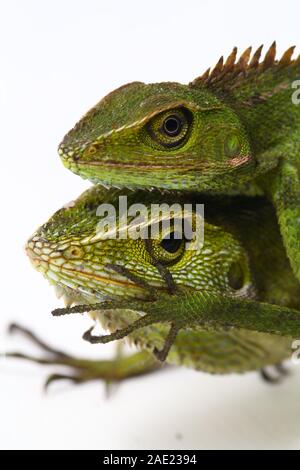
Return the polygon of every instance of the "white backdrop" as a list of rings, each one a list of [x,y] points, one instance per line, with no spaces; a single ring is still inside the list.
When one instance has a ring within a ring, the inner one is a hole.
[[[89,184],[62,168],[56,149],[62,137],[82,114],[108,92],[120,85],[135,80],[149,82],[166,80],[188,82],[216,62],[220,55],[229,53],[235,44],[242,50],[251,45],[269,44],[277,38],[279,53],[294,43],[300,47],[299,0],[272,1],[170,0],[135,1],[99,0],[0,0],[0,80],[1,228],[1,305],[0,328],[1,350],[23,349],[29,352],[36,352],[33,347],[18,337],[9,338],[5,333],[7,323],[17,321],[32,328],[53,344],[75,354],[96,357],[107,357],[111,350],[108,346],[96,347],[83,342],[80,335],[91,324],[87,318],[79,317],[53,319],[49,310],[60,305],[53,291],[39,273],[34,272],[23,252],[23,246],[29,235],[57,209],[85,189]],[[0,364],[0,448],[96,448],[100,449],[133,448],[300,448],[300,371],[295,368],[294,375],[281,386],[272,388],[261,383],[256,374],[228,377],[214,377],[188,370],[178,369],[123,383],[110,399],[106,399],[103,384],[95,383],[76,387],[66,384],[55,385],[46,396],[41,388],[45,375],[58,369],[48,369],[22,362],[2,360]]]

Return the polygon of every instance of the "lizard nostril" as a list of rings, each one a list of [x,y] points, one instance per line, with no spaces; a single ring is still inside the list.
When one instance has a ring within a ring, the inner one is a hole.
[[[77,246],[71,246],[65,250],[64,253],[63,252],[65,258],[70,259],[77,259],[82,258],[84,254],[84,250],[81,247]]]
[[[86,148],[86,149],[84,153],[85,155],[90,156],[95,155],[97,153],[98,149],[97,145],[95,144],[93,144]]]

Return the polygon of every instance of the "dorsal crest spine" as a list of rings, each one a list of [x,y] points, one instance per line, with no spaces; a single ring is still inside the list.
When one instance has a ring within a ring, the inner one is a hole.
[[[264,58],[261,61],[263,45],[260,46],[254,53],[251,58],[252,47],[248,47],[241,55],[239,59],[237,59],[237,49],[235,46],[233,50],[226,60],[225,62],[223,56],[222,56],[213,69],[209,69],[202,75],[189,84],[191,87],[224,88],[228,89],[232,88],[244,78],[250,75],[255,74],[262,73],[274,67],[288,67],[293,65],[300,66],[300,54],[294,61],[292,58],[295,48],[295,46],[290,47],[283,55],[280,60],[276,60],[276,43],[275,40],[266,53]]]

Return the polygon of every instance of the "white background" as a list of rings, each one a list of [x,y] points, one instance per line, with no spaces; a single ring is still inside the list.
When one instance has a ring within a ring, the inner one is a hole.
[[[51,317],[50,310],[60,305],[53,291],[39,273],[34,272],[23,252],[23,246],[28,236],[58,208],[84,190],[88,184],[63,168],[57,155],[57,146],[64,134],[84,112],[108,92],[120,85],[135,80],[149,82],[170,80],[186,83],[215,63],[221,54],[228,54],[236,44],[242,51],[248,46],[270,45],[277,38],[279,53],[294,43],[300,47],[299,1],[228,1],[156,0],[147,1],[119,0],[99,1],[87,0],[0,0],[0,127],[1,189],[0,203],[1,269],[0,346],[2,351],[16,349],[35,352],[34,348],[18,336],[10,338],[5,334],[7,323],[17,321],[32,328],[50,342],[75,354],[93,357],[106,357],[111,351],[108,346],[98,347],[86,344],[80,339],[83,331],[91,324],[87,318],[79,317],[56,319]],[[45,375],[58,369],[44,368],[19,361],[0,362],[0,448],[95,448],[99,449],[134,448],[300,448],[300,370],[295,369],[293,377],[281,386],[273,388],[262,384],[255,373],[244,376],[214,377],[188,370],[178,369],[123,383],[110,399],[106,399],[103,384],[95,383],[75,387],[67,384],[54,385],[46,396],[41,388]]]

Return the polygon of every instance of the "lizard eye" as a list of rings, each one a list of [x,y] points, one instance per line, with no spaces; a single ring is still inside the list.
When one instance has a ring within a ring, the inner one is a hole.
[[[163,129],[165,133],[169,136],[177,136],[180,134],[182,127],[183,123],[179,117],[175,115],[171,115],[166,118],[163,123]]]
[[[162,239],[154,239],[150,240],[150,247],[149,254],[157,261],[165,265],[171,265],[177,262],[181,258],[185,251],[186,241],[181,232],[177,232],[172,229],[169,233],[164,235]]]
[[[176,254],[181,248],[182,244],[184,241],[184,239],[177,238],[177,236],[176,232],[171,232],[169,236],[162,239],[160,243],[160,246],[167,252],[171,254]]]
[[[161,113],[152,118],[148,123],[146,127],[149,135],[152,139],[154,141],[161,146],[169,148],[177,147],[181,145],[186,141],[192,121],[192,116],[189,110],[182,107],[173,110],[169,110]]]

